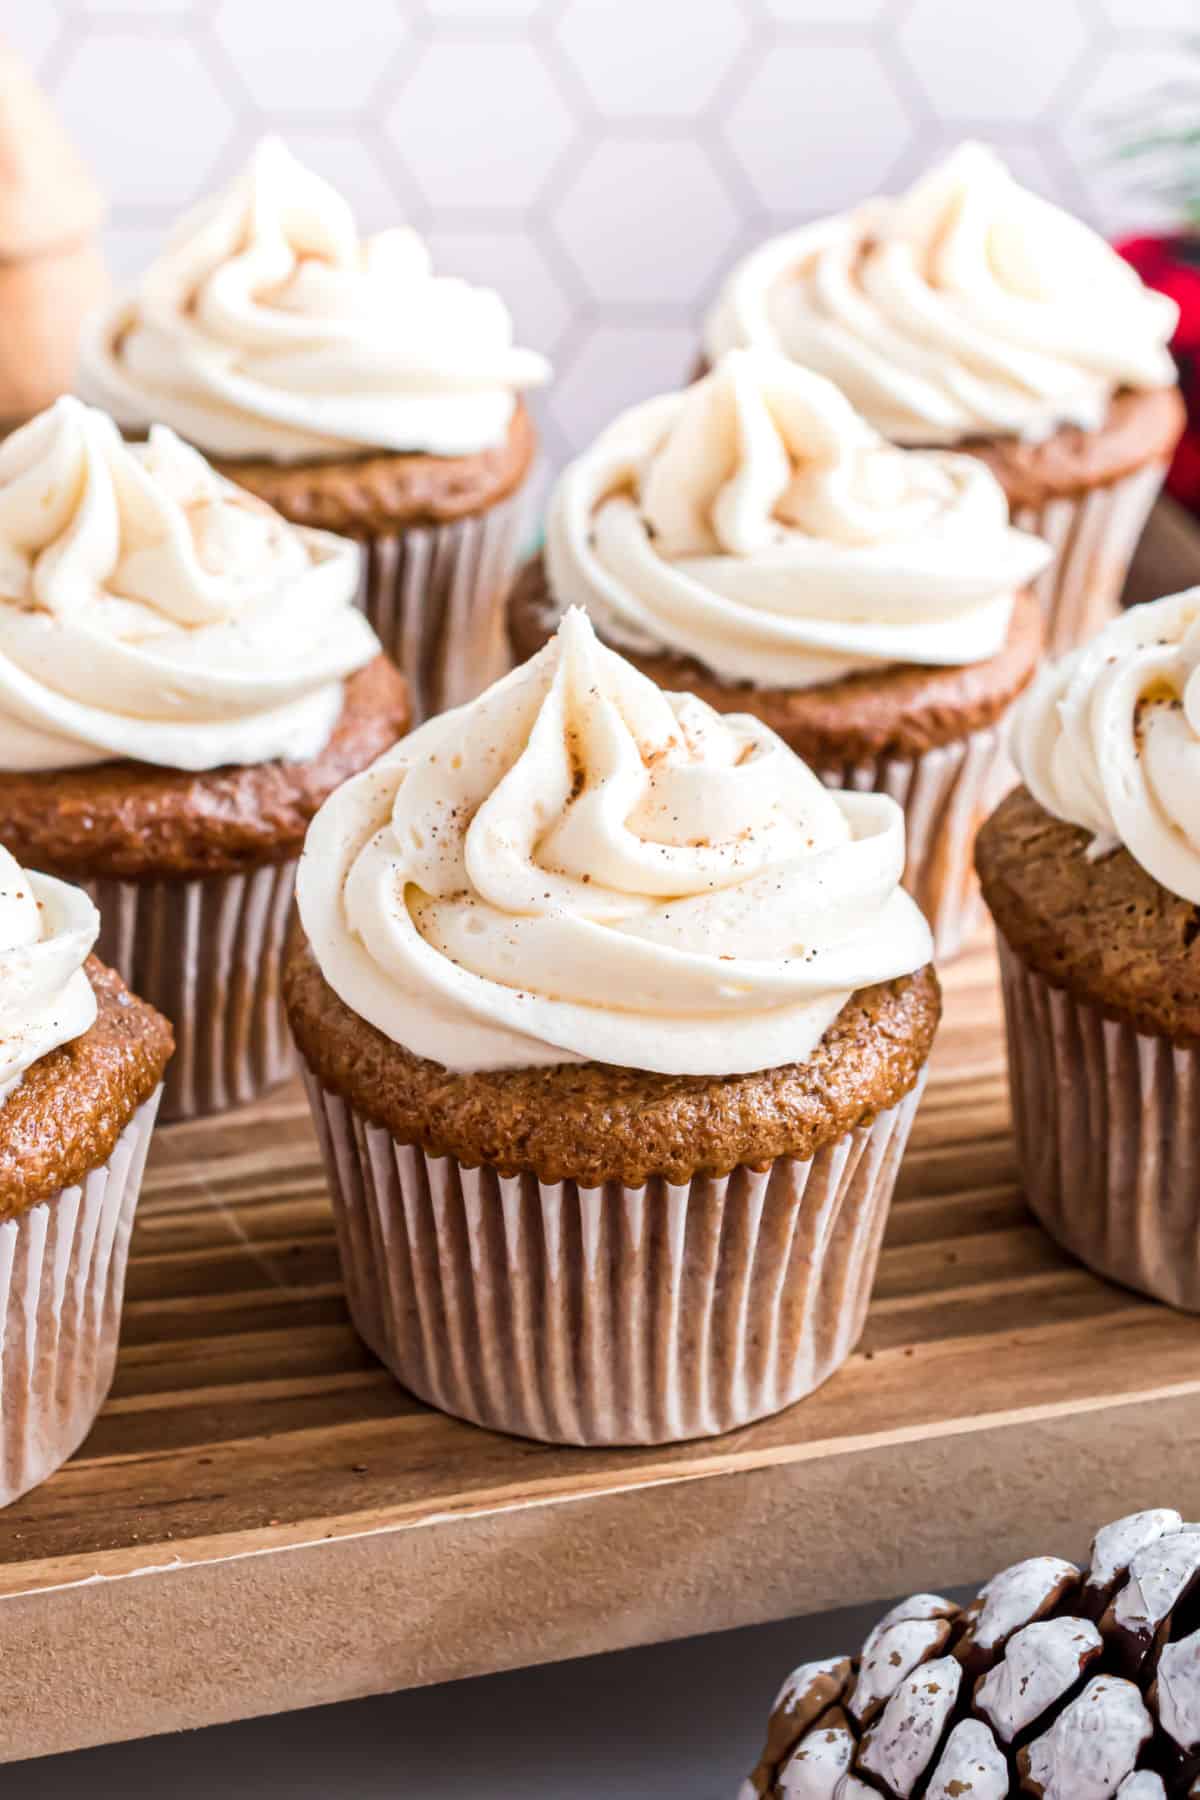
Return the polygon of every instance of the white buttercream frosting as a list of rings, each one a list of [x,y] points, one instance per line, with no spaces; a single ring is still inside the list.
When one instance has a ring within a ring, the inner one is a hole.
[[[44,875],[25,872],[7,850],[0,846],[0,1105],[7,1099],[33,1064],[53,1050],[85,1033],[96,1019],[96,997],[83,967],[99,932],[99,916],[89,897],[79,888]]]
[[[625,647],[693,655],[720,678],[803,688],[864,668],[901,664],[956,666],[997,655],[1008,635],[1015,594],[1048,564],[1052,552],[1040,539],[1010,526],[1005,494],[981,460],[948,452],[898,449],[869,426],[830,382],[767,350],[733,349],[689,389],[645,402],[618,418],[563,474],[551,499],[546,530],[547,574],[557,601],[585,606],[605,637]]]
[[[186,215],[134,290],[92,321],[83,341],[79,390],[133,430],[162,420],[211,456],[269,458],[284,464],[375,450],[469,455],[504,442],[520,391],[549,379],[544,358],[514,345],[511,315],[497,292],[433,273],[429,252],[415,231],[398,227],[360,238],[349,205],[328,183],[303,167],[277,138],[266,138],[236,182]]]
[[[929,927],[899,884],[904,861],[904,816],[885,795],[829,792],[773,732],[751,717],[719,715],[691,696],[665,694],[597,640],[583,612],[572,611],[544,650],[473,703],[429,722],[329,799],[310,830],[297,881],[300,916],[324,976],[346,1004],[398,1044],[453,1069],[467,1071],[591,1060],[652,1071],[717,1075],[762,1069],[807,1058],[854,990],[915,971],[931,958]]]
[[[1062,423],[1098,428],[1117,389],[1173,386],[1177,375],[1167,348],[1179,315],[1174,301],[1145,287],[1135,272],[1096,232],[1019,184],[989,147],[967,142],[898,198],[872,200],[847,213],[801,227],[764,243],[731,273],[706,324],[706,347],[712,360],[734,344],[771,347],[835,380],[858,410],[890,438],[907,443],[946,443],[977,435],[1046,436]]]
[[[261,501],[222,477],[166,428],[156,427],[145,445],[126,446],[111,419],[68,396],[0,444],[0,769],[19,771],[85,766],[121,757],[186,770],[315,756],[327,744],[343,705],[343,679],[379,654],[378,643],[356,604],[358,547],[331,534],[293,527]]]
[[[1105,627],[1090,643],[1042,670],[1014,714],[1014,754],[1025,786],[1048,812],[1092,833],[1091,856],[1097,859],[1122,845],[1161,886],[1188,901],[1200,905],[1200,587],[1131,609]]]

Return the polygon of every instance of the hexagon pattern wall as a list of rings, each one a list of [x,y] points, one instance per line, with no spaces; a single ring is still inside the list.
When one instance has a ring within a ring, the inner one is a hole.
[[[553,458],[585,440],[619,405],[678,381],[694,354],[696,319],[726,263],[771,228],[848,203],[869,189],[901,183],[964,134],[988,135],[1024,179],[1111,230],[1148,215],[1146,204],[1121,187],[1104,148],[1114,111],[1180,71],[1179,34],[1198,23],[1197,0],[792,0],[231,0],[5,0],[0,26],[33,63],[113,198],[110,253],[119,272],[141,265],[178,209],[233,173],[260,132],[274,127],[351,197],[368,227],[405,217],[427,233],[442,267],[496,283],[511,300],[523,338],[553,356],[559,377],[541,409]]]

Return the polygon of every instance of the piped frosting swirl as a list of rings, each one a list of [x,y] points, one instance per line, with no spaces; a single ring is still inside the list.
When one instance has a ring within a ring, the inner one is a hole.
[[[1096,430],[1119,388],[1168,388],[1177,380],[1168,345],[1179,315],[1174,301],[1145,287],[1130,266],[1090,227],[1018,184],[995,153],[979,143],[965,143],[900,197],[873,199],[845,214],[806,225],[766,242],[732,271],[707,322],[706,347],[711,360],[737,344],[773,348],[836,381],[856,408],[889,438],[901,443],[950,443],[974,436],[1045,437],[1063,423]]]
[[[329,799],[310,830],[297,881],[301,918],[324,976],[345,1003],[398,1044],[454,1070],[474,1071],[590,1060],[665,1073],[718,1075],[756,1070],[806,1059],[854,990],[918,970],[932,954],[929,927],[899,884],[904,862],[904,815],[886,796],[828,791],[779,738],[751,717],[719,715],[690,696],[665,694],[597,640],[584,614],[572,610],[545,649],[470,705],[429,722]]]
[[[1004,492],[980,460],[948,452],[903,450],[887,443],[828,381],[767,350],[729,350],[707,376],[684,391],[649,401],[620,416],[561,477],[548,512],[545,553],[551,588],[560,604],[585,606],[606,638],[629,649],[677,651],[694,656],[718,677],[769,686],[809,687],[858,670],[900,664],[955,666],[989,659],[1006,643],[1016,591],[1046,567],[1052,553],[1040,539],[1010,526]]]

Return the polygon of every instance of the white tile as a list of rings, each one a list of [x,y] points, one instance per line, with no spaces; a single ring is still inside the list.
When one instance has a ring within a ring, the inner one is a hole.
[[[253,0],[222,0],[213,23],[242,81],[258,104],[268,109],[318,113],[347,113],[365,103],[409,31],[396,0],[327,0],[322,4],[305,6],[294,15],[303,28],[283,29],[278,6]]]
[[[655,326],[599,325],[588,334],[559,376],[549,400],[550,410],[571,454],[577,454],[620,411],[640,400],[678,387],[686,380],[696,354],[697,338],[692,327],[682,324]]]
[[[781,20],[803,24],[846,25],[870,22],[882,16],[888,9],[889,0],[765,0],[767,11]]]
[[[680,30],[681,15],[675,6],[653,1],[639,9],[636,19],[616,20],[612,0],[569,0],[556,29],[559,41],[601,112],[611,117],[672,117],[693,115],[711,100],[749,34],[735,0],[707,0],[692,9],[686,30]]]
[[[151,16],[167,14],[178,15],[195,11],[200,0],[74,0],[77,11],[102,17],[106,15],[143,13]],[[252,5],[256,0],[247,0]]]
[[[410,221],[404,195],[397,192],[380,157],[375,154],[369,143],[349,129],[330,130],[323,127],[299,127],[285,123],[279,128],[290,149],[302,163],[330,182],[352,205],[359,228],[367,233]]]
[[[426,237],[439,273],[458,275],[479,284],[493,287],[503,295],[513,316],[518,342],[552,357],[572,318],[572,303],[533,238],[525,231],[469,232],[435,229]]]
[[[0,20],[0,35],[7,46],[17,51],[35,71],[39,72],[48,52],[58,39],[63,27],[62,8],[50,0],[9,0]]]
[[[725,135],[767,210],[784,215],[813,215],[851,204],[882,187],[913,132],[907,112],[877,53],[868,46],[786,44],[768,50],[729,110],[724,123]]]
[[[183,206],[197,197],[233,128],[233,116],[206,65],[186,37],[140,34],[134,29],[85,35],[70,51],[54,92],[65,123],[94,165],[101,182],[118,205]]]
[[[426,10],[435,18],[456,21],[484,21],[530,18],[543,7],[545,0],[425,0]]]
[[[1043,112],[1076,67],[1094,35],[1075,0],[1052,0],[1040,5],[1033,0],[1008,0],[986,5],[964,4],[964,0],[916,0],[897,29],[898,45],[941,118],[999,122],[1031,120]]]
[[[1130,29],[1185,31],[1195,33],[1200,24],[1196,0],[1100,0],[1104,10],[1115,26]]]
[[[552,224],[592,296],[601,303],[688,305],[708,290],[728,258],[738,233],[738,210],[703,149],[695,143],[643,138],[607,141],[594,150],[556,203]]]
[[[165,235],[170,228],[171,215],[165,214],[159,223],[127,223],[117,217],[104,229],[102,241],[104,252],[113,276],[122,284],[134,281],[145,269],[161,249]]]
[[[473,210],[525,208],[533,203],[573,135],[572,119],[544,64],[531,46],[517,42],[463,39],[437,41],[425,47],[387,113],[386,126],[404,164],[434,207]]]
[[[1168,155],[1164,163],[1124,160],[1117,156],[1118,147],[1151,131],[1167,129],[1172,122],[1193,128],[1196,110],[1194,99],[1178,91],[1188,72],[1179,55],[1170,50],[1122,48],[1106,54],[1092,76],[1072,98],[1072,108],[1062,127],[1061,137],[1087,194],[1089,207],[1097,223],[1112,232],[1169,223],[1178,218],[1178,207],[1148,191],[1149,184],[1177,166],[1178,158]]]

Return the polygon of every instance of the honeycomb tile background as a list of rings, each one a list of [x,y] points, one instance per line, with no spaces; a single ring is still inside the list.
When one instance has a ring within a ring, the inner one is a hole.
[[[1183,73],[1182,35],[1200,25],[1194,0],[772,0],[208,0],[6,0],[0,26],[34,64],[113,199],[108,251],[120,274],[141,266],[178,210],[236,171],[258,134],[275,128],[352,198],[366,227],[406,217],[427,234],[441,266],[500,286],[514,308],[522,338],[553,356],[558,380],[540,405],[552,458],[559,461],[622,404],[680,380],[694,355],[696,323],[723,267],[767,231],[912,177],[926,161],[968,133],[993,139],[1023,179],[1111,231],[1161,216],[1109,154],[1123,109]]]

